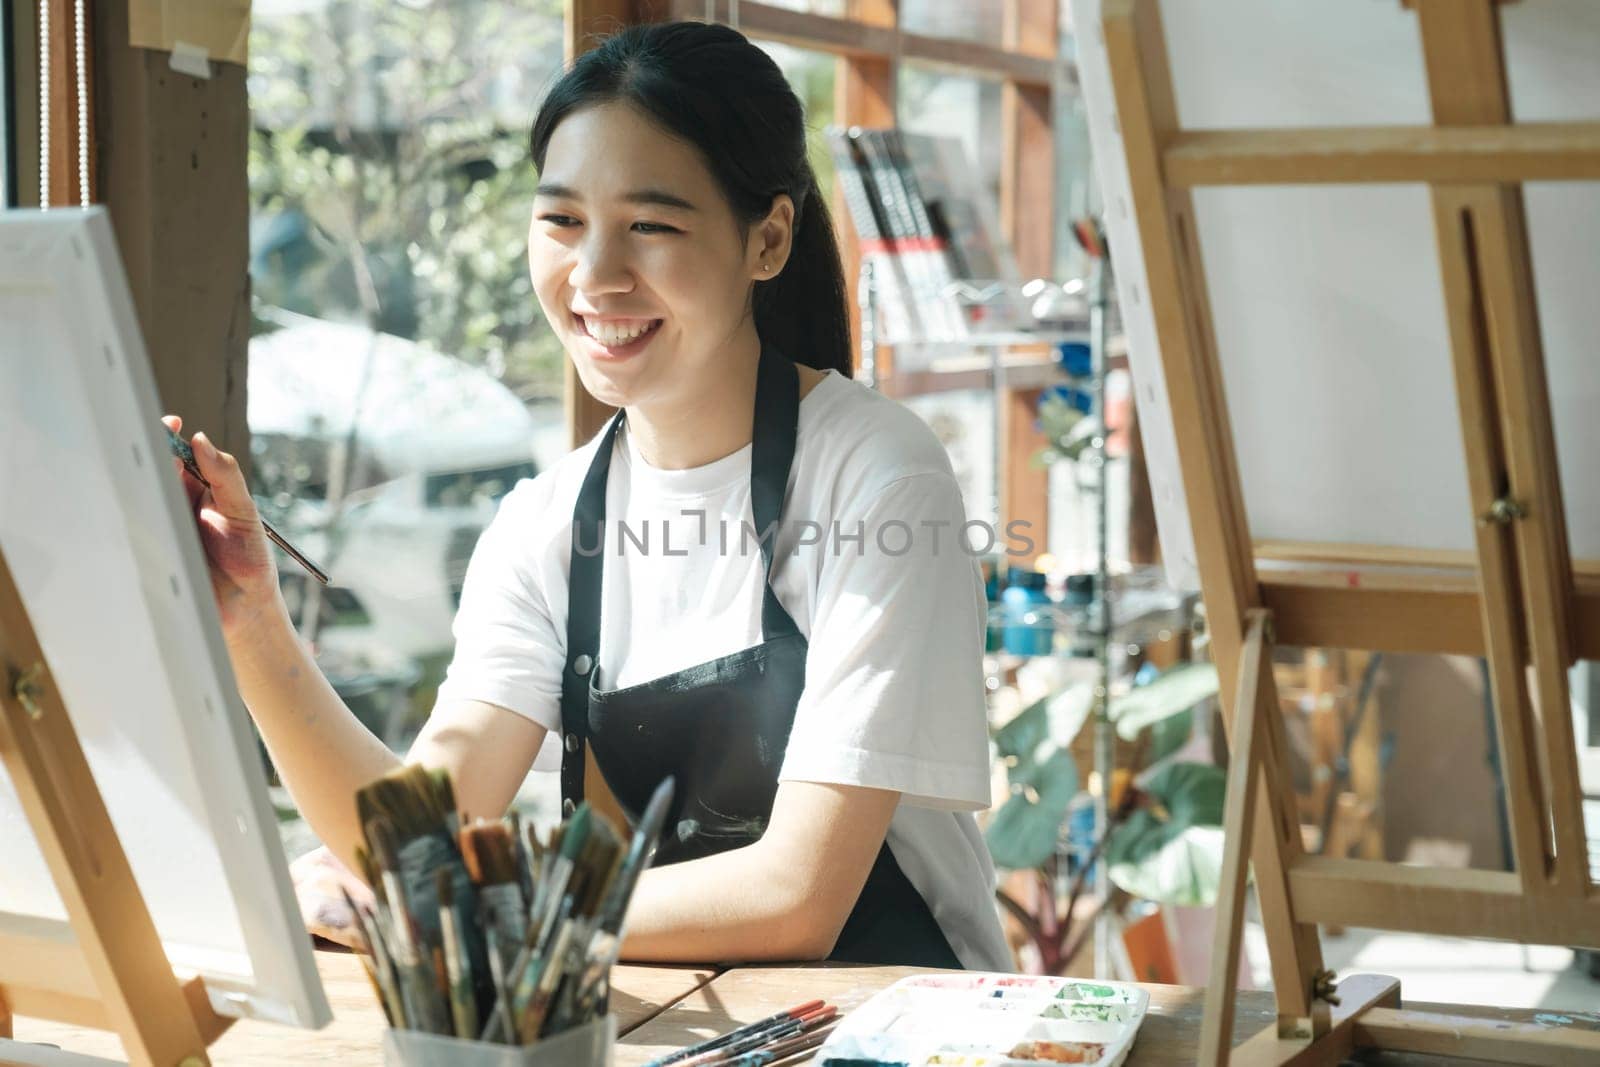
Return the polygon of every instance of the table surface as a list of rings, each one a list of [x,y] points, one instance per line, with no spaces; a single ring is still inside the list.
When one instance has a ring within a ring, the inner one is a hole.
[[[903,976],[926,972],[911,968],[811,964],[779,967],[743,967],[724,971],[711,967],[619,966],[612,973],[612,1004],[620,1036],[615,1067],[639,1067],[653,1058],[810,999],[823,998],[847,1012]],[[320,1031],[300,1031],[250,1020],[236,1023],[211,1047],[212,1062],[220,1067],[261,1065],[339,1063],[349,1067],[380,1064],[385,1021],[357,959],[349,953],[318,952],[316,958],[335,1020]],[[1144,984],[1152,999],[1128,1063],[1129,1067],[1176,1067],[1193,1063],[1203,1009],[1203,989]],[[57,1044],[70,1051],[123,1059],[120,1041],[109,1033],[19,1017],[14,1021],[17,1040]],[[1241,990],[1236,998],[1235,1044],[1268,1025],[1275,1015],[1271,993]],[[1445,1010],[1485,1018],[1528,1020],[1534,1012],[1408,1004],[1412,1008]],[[1442,1063],[1448,1060],[1387,1057],[1382,1063]]]

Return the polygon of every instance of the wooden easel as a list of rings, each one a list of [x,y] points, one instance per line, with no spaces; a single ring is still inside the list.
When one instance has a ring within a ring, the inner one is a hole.
[[[0,926],[0,1038],[10,1038],[12,1013],[117,1032],[132,1063],[160,1067],[199,1067],[210,1062],[205,1050],[233,1021],[214,1012],[200,977],[181,983],[169,963],[44,657],[5,558],[0,552],[0,753],[70,919],[66,922],[8,916]],[[0,1064],[15,1063],[0,1040]]]
[[[1335,986],[1323,964],[1316,924],[1325,923],[1568,945],[1600,946],[1600,892],[1589,880],[1565,671],[1577,655],[1594,656],[1600,641],[1600,588],[1573,578],[1532,285],[1521,182],[1538,179],[1600,179],[1600,123],[1512,124],[1495,0],[1414,0],[1435,125],[1416,129],[1181,131],[1156,0],[1105,0],[1102,25],[1208,616],[1223,692],[1232,694],[1223,882],[1199,1063],[1336,1064],[1360,1045],[1519,1063],[1600,1063],[1600,1034],[1491,1027],[1401,1011],[1396,980],[1356,975]],[[1341,565],[1336,583],[1309,571],[1258,577],[1222,382],[1190,190],[1209,185],[1401,182],[1430,185],[1472,503],[1478,518],[1475,553],[1466,560],[1333,544],[1314,554]],[[1516,871],[1439,870],[1307,855],[1300,844],[1270,650],[1281,638],[1286,644],[1482,655],[1489,661]],[[1229,1050],[1248,857],[1253,859],[1259,903],[1270,950],[1279,1024]]]

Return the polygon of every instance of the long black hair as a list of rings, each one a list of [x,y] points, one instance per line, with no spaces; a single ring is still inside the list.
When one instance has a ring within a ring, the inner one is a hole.
[[[562,119],[582,107],[619,100],[635,106],[672,135],[697,148],[744,231],[768,214],[777,193],[787,194],[796,206],[791,254],[779,276],[756,284],[753,311],[758,336],[794,361],[850,377],[852,368],[846,289],[831,217],[807,157],[803,107],[774,61],[740,33],[726,26],[691,22],[634,25],[611,36],[578,59],[549,90],[531,129],[533,164],[542,171],[549,139]]]

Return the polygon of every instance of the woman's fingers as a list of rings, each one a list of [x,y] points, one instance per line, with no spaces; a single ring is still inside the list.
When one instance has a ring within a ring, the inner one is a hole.
[[[179,474],[180,481],[184,488],[190,508],[194,509],[205,492],[205,486],[192,477],[180,459],[174,456],[172,462],[175,469]],[[161,420],[165,426],[174,433],[180,433],[182,426],[181,417],[176,415],[165,415]]]
[[[237,461],[233,456],[217,449],[203,432],[195,432],[190,441],[200,471],[210,483],[214,505],[226,518],[252,522],[256,517],[255,506],[242,477]]]

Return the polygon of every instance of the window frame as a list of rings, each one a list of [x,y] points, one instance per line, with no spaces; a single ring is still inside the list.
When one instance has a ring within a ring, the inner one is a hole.
[[[568,61],[592,44],[594,35],[635,23],[712,17],[726,23],[737,17],[739,30],[748,36],[835,55],[835,121],[841,125],[894,126],[898,65],[911,60],[1002,81],[1002,151],[1000,227],[1025,277],[1049,276],[1053,271],[1055,170],[1052,107],[1060,35],[1058,0],[1004,0],[1003,46],[901,32],[898,0],[847,0],[845,16],[824,15],[745,0],[567,0]],[[1048,544],[1048,471],[1029,462],[1047,443],[1036,425],[1035,411],[1042,386],[1058,377],[1045,349],[1034,345],[1009,354],[1007,382],[996,406],[1002,445],[1000,494],[1003,515],[1030,523],[1038,546]],[[973,386],[971,372],[924,371],[895,378],[892,352],[880,348],[875,355],[881,387],[890,395],[903,396]],[[614,410],[589,397],[569,363],[566,373],[566,409],[570,443],[575,448],[597,433]],[[856,293],[861,255],[853,226],[841,224],[839,237],[848,293]],[[850,312],[853,351],[860,351],[859,309],[852,300]],[[836,189],[832,211],[836,219],[849,219]]]

